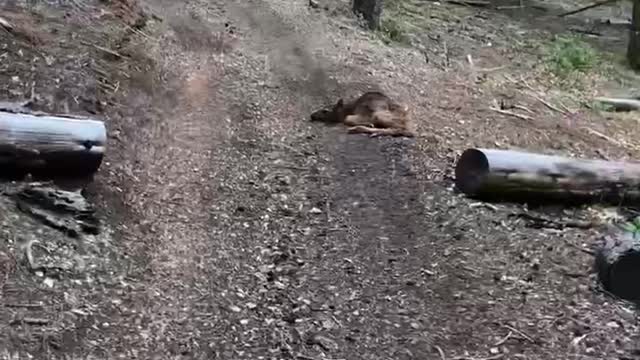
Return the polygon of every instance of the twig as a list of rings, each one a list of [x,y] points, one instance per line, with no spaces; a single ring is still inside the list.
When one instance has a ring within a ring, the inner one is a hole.
[[[7,31],[11,32],[14,28],[12,24],[9,21],[2,17],[0,17],[0,26],[1,26],[7,30]]]
[[[573,10],[558,15],[558,17],[563,17],[571,15],[578,13],[597,7],[605,5],[610,3],[617,2],[617,0],[602,0],[587,6]]]
[[[8,303],[3,305],[6,307],[15,308],[41,308],[45,305],[42,304],[30,303]]]
[[[562,102],[558,101],[558,104],[567,114],[572,115],[575,113],[571,110],[565,105]]]
[[[529,116],[520,114],[506,110],[496,109],[498,108],[491,107],[490,109],[494,111],[502,114],[512,116],[523,120],[530,121],[534,119],[530,117]]]
[[[499,354],[489,357],[479,358],[467,356],[460,356],[451,358],[450,360],[495,360],[504,357],[504,354]]]
[[[535,112],[528,108],[522,105],[515,104],[517,105],[512,105],[512,108],[519,109],[527,112],[533,114],[535,114]]]
[[[127,56],[125,56],[113,50],[94,44],[83,41],[80,43],[84,44],[82,45],[91,46],[99,50],[117,57],[120,58],[127,58]]]
[[[515,328],[507,324],[503,324],[503,327],[514,332],[522,337],[528,341],[534,344],[538,343],[533,339],[533,338],[522,331]]]
[[[471,68],[475,68],[473,59],[471,54],[468,54],[467,56],[467,60]]]
[[[501,65],[503,66],[499,66],[490,68],[476,68],[475,70],[479,72],[492,72],[496,71],[501,70],[507,67],[509,65]]]
[[[614,139],[608,136],[590,128],[586,127],[581,127],[584,129],[588,132],[614,144],[621,147],[627,147],[636,150],[639,148],[637,146],[629,144],[625,142],[621,142]]]
[[[567,245],[574,248],[575,249],[585,253],[592,256],[595,256],[595,252],[591,250],[581,247],[572,243],[567,239],[565,237],[564,241]]]
[[[610,161],[610,158],[603,153],[600,149],[595,149],[595,153],[603,160]]]
[[[465,6],[486,7],[492,4],[488,1],[477,0],[444,0],[448,3]]]
[[[444,352],[441,347],[440,347],[436,345],[434,347],[439,354],[441,359],[442,360],[446,360],[446,356]]]
[[[93,44],[92,46],[97,49],[99,50],[115,56],[119,58],[124,58],[125,56],[113,50],[97,45]]]
[[[449,54],[447,44],[447,40],[443,41],[443,48],[445,59],[445,63],[444,65],[445,69],[449,67],[450,65]]]
[[[572,220],[555,220],[533,215],[528,213],[520,212],[522,213],[513,213],[508,216],[511,217],[515,217],[524,219],[529,221],[530,227],[535,228],[545,228],[561,230],[567,228],[590,229],[598,225],[593,222],[588,221]]]
[[[499,346],[503,344],[510,339],[513,334],[512,330],[511,332],[510,330],[507,335],[494,344],[495,347]]]
[[[41,326],[46,325],[50,323],[50,320],[42,318],[33,318],[25,317],[27,318],[16,319],[11,321],[10,324],[13,325],[17,325],[24,324]]]
[[[534,98],[543,104],[550,109],[557,112],[567,115],[567,113],[561,109],[553,105],[539,97],[535,95],[532,95]]]
[[[493,211],[497,211],[498,209],[497,207],[491,204],[483,202],[475,202],[477,203],[473,203],[469,204],[470,209],[471,208],[484,207]]]
[[[40,269],[40,267],[36,265],[33,255],[32,250],[32,246],[33,244],[39,242],[36,240],[30,240],[24,245],[24,249],[28,264],[29,264],[30,270],[35,271],[39,269]]]

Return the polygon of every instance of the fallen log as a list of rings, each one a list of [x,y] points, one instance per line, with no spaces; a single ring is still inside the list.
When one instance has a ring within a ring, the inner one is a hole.
[[[595,266],[599,279],[604,289],[614,295],[626,300],[633,301],[640,301],[640,289],[637,285],[640,274],[640,237],[636,231],[621,229],[611,229],[609,232],[601,237],[598,242],[595,254]]]
[[[640,100],[636,99],[624,98],[616,98],[598,97],[594,99],[594,100],[603,104],[613,107],[613,110],[617,112],[640,111]]]
[[[455,185],[461,191],[471,197],[493,200],[522,201],[532,203],[554,201],[586,203],[595,202],[611,202],[617,205],[640,202],[640,163],[569,158],[561,156],[546,155],[510,150],[486,149],[476,149],[472,148],[465,151],[457,162],[455,170]]]
[[[106,142],[106,129],[103,122],[95,120],[7,111],[0,111],[0,175],[7,176],[30,173],[35,176],[41,175],[59,177],[90,175],[96,172],[100,166],[103,158]]]

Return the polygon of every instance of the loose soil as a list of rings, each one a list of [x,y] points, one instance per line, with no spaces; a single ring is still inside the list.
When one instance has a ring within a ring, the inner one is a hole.
[[[534,229],[510,213],[526,211],[520,204],[481,204],[454,192],[451,170],[458,155],[469,146],[515,148],[593,157],[628,158],[640,156],[633,142],[639,132],[636,118],[607,116],[585,108],[580,101],[600,91],[601,79],[588,79],[590,86],[578,91],[562,90],[539,66],[533,51],[522,50],[524,41],[545,41],[550,35],[588,24],[593,12],[551,22],[528,13],[416,1],[411,4],[428,9],[429,33],[419,33],[413,46],[383,43],[377,35],[364,31],[350,15],[348,1],[318,1],[320,8],[310,7],[308,0],[166,1],[110,0],[28,5],[17,2],[2,5],[0,16],[16,25],[11,32],[0,29],[0,94],[3,100],[33,99],[38,110],[87,115],[105,120],[109,129],[108,156],[86,192],[101,210],[107,231],[76,244],[18,212],[8,197],[0,196],[3,281],[0,337],[6,358],[189,359],[640,359],[636,310],[601,291],[591,271],[592,257],[586,252],[598,230]],[[381,90],[410,105],[418,138],[377,138],[346,134],[345,127],[309,123],[308,114],[320,107],[370,89]],[[37,239],[40,257],[74,262],[68,273],[56,279],[30,272],[23,255],[24,242]],[[529,119],[502,115],[490,109],[494,100],[519,104]],[[585,209],[538,209],[556,216],[585,216]],[[565,102],[568,111],[551,110],[540,99]],[[623,30],[610,25],[602,30],[626,40]],[[543,3],[535,3],[546,15],[560,10]],[[593,44],[605,46],[600,36]]]

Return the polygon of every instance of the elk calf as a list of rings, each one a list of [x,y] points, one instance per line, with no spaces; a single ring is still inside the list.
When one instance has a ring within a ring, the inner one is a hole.
[[[343,99],[339,99],[337,103],[331,107],[319,110],[311,114],[311,121],[317,121],[329,123],[342,123],[348,126],[348,133],[365,133],[371,136],[396,136],[415,137],[414,133],[409,129],[408,106],[397,103],[381,92],[366,92],[358,98],[353,101],[345,103]]]

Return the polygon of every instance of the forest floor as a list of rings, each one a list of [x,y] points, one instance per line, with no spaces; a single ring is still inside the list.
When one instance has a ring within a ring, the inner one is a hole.
[[[37,110],[90,116],[104,120],[110,133],[106,159],[87,192],[105,223],[104,233],[73,241],[23,215],[8,196],[0,196],[0,257],[5,274],[0,295],[2,358],[72,359],[503,359],[640,359],[639,325],[635,309],[602,292],[591,270],[593,259],[589,252],[599,229],[542,229],[531,226],[517,214],[573,219],[599,216],[609,209],[548,207],[536,210],[513,204],[486,204],[467,198],[453,190],[453,166],[461,152],[470,147],[522,148],[539,152],[612,159],[639,159],[637,116],[606,112],[591,100],[595,95],[637,92],[639,81],[624,65],[629,13],[628,4],[603,7],[560,19],[557,13],[586,4],[582,1],[493,1],[480,7],[445,1],[389,0],[381,32],[366,32],[351,14],[347,0],[145,0],[85,0],[64,2],[3,2],[0,14],[12,27],[0,27],[0,101],[32,99]],[[309,113],[342,97],[352,97],[368,89],[378,89],[410,105],[418,138],[375,138],[346,134],[345,127],[309,123]],[[67,272],[55,278],[29,270],[23,244],[35,238],[34,257],[70,262]],[[501,106],[516,116],[496,111]]]

